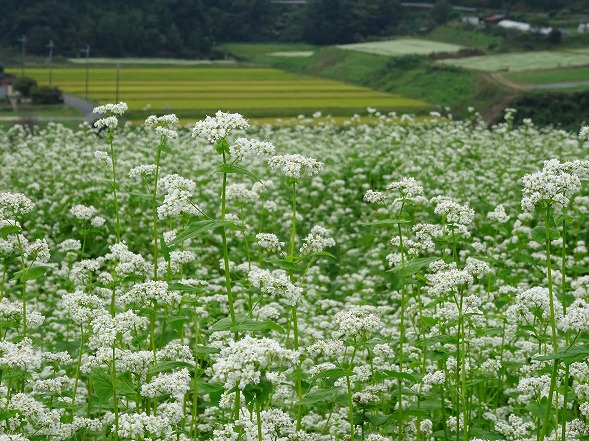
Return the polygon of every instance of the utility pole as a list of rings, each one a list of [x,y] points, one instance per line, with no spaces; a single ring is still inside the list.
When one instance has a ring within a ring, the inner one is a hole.
[[[90,47],[88,44],[85,49],[81,49],[81,53],[85,53],[86,57],[86,63],[85,82],[85,99],[88,99],[89,79],[89,59]]]
[[[27,40],[27,38],[25,34],[21,35],[23,36],[17,38],[17,42],[18,41],[22,43],[21,50],[21,77],[24,77],[25,67],[25,48]]]
[[[46,46],[49,48],[48,67],[48,79],[49,87],[53,86],[52,85],[52,62],[53,50],[55,46],[53,40],[50,40],[49,44]]]

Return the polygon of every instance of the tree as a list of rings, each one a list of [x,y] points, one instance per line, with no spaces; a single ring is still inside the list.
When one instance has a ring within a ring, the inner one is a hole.
[[[29,77],[21,77],[13,82],[13,86],[14,90],[18,91],[23,97],[29,97],[32,89],[37,86],[37,81]]]
[[[450,18],[453,11],[450,3],[446,0],[438,0],[434,5],[431,11],[431,19],[435,25],[442,25],[448,22]]]

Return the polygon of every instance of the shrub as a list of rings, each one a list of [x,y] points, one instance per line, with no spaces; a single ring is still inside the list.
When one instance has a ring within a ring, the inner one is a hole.
[[[23,97],[29,97],[33,87],[37,86],[37,81],[29,77],[22,77],[13,82],[13,87],[16,91],[20,92]]]
[[[63,95],[60,89],[56,88],[52,88],[47,86],[33,86],[30,92],[30,95],[34,104],[60,104],[64,102]]]

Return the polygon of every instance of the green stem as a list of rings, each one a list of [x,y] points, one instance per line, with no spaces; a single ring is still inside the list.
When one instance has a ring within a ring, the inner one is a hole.
[[[21,279],[22,292],[21,297],[22,295],[22,309],[23,331],[23,337],[26,337],[27,333],[27,302],[26,281]],[[24,275],[26,268],[26,264],[24,258],[24,252],[19,232],[16,235],[19,249],[21,265],[22,274]],[[15,220],[15,226],[17,224]]]
[[[297,202],[296,198],[297,196],[297,190],[296,192],[297,181],[293,181],[293,192],[292,207],[293,213],[292,220],[291,235],[289,251],[289,256],[294,257],[294,253],[296,234],[296,224]]]
[[[403,440],[403,422],[402,399],[403,384],[402,381],[404,351],[405,327],[404,323],[406,290],[404,280],[404,271],[401,271],[401,307],[399,329],[399,368],[398,389],[398,435],[400,440]],[[399,242],[401,254],[401,267],[405,268],[405,253],[401,225],[399,222],[398,226]],[[402,203],[399,216],[400,218],[404,205]]]
[[[112,350],[112,370],[111,375],[113,387],[114,416],[115,426],[115,430],[113,436],[114,441],[118,440],[119,420],[118,395],[117,397],[116,371],[116,361],[115,348],[113,343]]]
[[[161,146],[165,144],[165,137],[161,137],[157,152],[156,163],[155,176],[155,180],[153,192],[152,197],[152,207],[153,229],[153,245],[154,249],[153,253],[154,271],[154,280],[158,280],[158,267],[157,263],[158,259],[158,231],[157,224],[158,220],[157,215],[157,194],[159,174],[159,170],[161,155]]]
[[[81,334],[81,338],[78,357],[77,362],[75,379],[72,397],[71,416],[72,420],[73,420],[75,408],[75,404],[80,376],[80,370],[82,358],[84,341],[84,329],[83,325],[80,326]]]
[[[117,192],[117,188],[116,167],[114,146],[113,145],[114,133],[111,128],[108,134],[111,157],[112,167],[113,191],[114,204],[116,221],[116,235],[117,243],[120,242],[120,236],[121,238],[120,229],[120,220],[118,203]]]
[[[348,401],[349,414],[350,432],[350,436],[349,441],[354,441],[355,435],[355,430],[354,417],[353,406],[351,384],[350,377],[349,374],[346,378],[347,389]],[[354,340],[354,349],[350,361],[348,368],[349,372],[352,372],[353,368],[353,363],[355,356],[357,348],[356,343],[356,337]]]
[[[231,318],[232,326],[236,326],[237,322],[236,321],[234,307],[234,302],[232,292],[229,263],[229,257],[226,234],[226,227],[223,225],[221,229],[223,252],[225,283],[229,306],[229,310]],[[227,177],[227,173],[223,172],[222,190],[221,213],[221,220],[224,221],[226,214],[226,197]],[[225,152],[223,152],[223,165],[227,165]],[[238,334],[235,332],[234,341],[238,341]]]
[[[256,404],[255,409],[256,407],[257,427],[258,441],[264,441],[262,430],[262,425],[260,408],[260,404],[258,400],[256,398]]]

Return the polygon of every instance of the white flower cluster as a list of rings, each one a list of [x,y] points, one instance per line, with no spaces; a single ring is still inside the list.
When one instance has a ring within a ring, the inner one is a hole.
[[[217,111],[214,117],[207,116],[204,121],[197,121],[192,132],[192,138],[201,137],[206,138],[211,144],[215,144],[218,141],[225,138],[234,130],[245,130],[250,126],[243,116],[237,113],[226,113],[221,111]]]
[[[119,276],[130,275],[145,275],[149,274],[152,268],[144,259],[140,254],[136,254],[130,251],[125,243],[119,243],[109,246],[110,252],[104,256],[104,260],[107,261],[115,262],[115,271]]]
[[[5,322],[16,322],[22,320],[23,310],[21,302],[13,302],[5,298],[0,299],[0,321]],[[27,328],[35,328],[43,324],[45,317],[37,311],[27,310]]]
[[[141,165],[134,167],[130,170],[128,175],[130,178],[134,178],[139,176],[144,177],[151,176],[155,174],[156,168],[157,168],[155,164],[144,164],[146,165]]]
[[[466,270],[460,270],[454,267],[448,267],[437,272],[426,276],[428,280],[427,292],[431,295],[442,295],[450,292],[461,286],[473,283],[473,276]]]
[[[589,139],[589,126],[584,126],[580,129],[578,137],[584,139]]]
[[[299,353],[282,347],[277,341],[267,338],[257,339],[248,335],[237,341],[233,341],[227,346],[222,349],[211,369],[211,381],[219,381],[223,383],[226,392],[236,386],[242,390],[249,384],[259,384],[262,372],[272,365],[285,365],[290,368],[298,361]]]
[[[301,254],[305,255],[310,254],[321,252],[326,248],[335,246],[335,240],[331,237],[331,233],[325,228],[316,224],[311,230],[309,234],[303,239],[303,244],[300,249]]]
[[[422,185],[412,177],[406,177],[398,181],[392,182],[387,185],[386,188],[387,191],[398,191],[403,199],[414,199],[424,194],[424,190]]]
[[[586,332],[589,328],[589,303],[582,299],[577,299],[567,308],[566,315],[559,320],[558,324],[558,328],[566,332],[567,331],[571,330],[575,332]]]
[[[506,212],[504,207],[502,204],[498,204],[495,209],[487,214],[487,217],[492,220],[494,220],[501,224],[503,224],[509,221],[510,217]]]
[[[96,160],[97,160],[99,164],[106,168],[111,168],[112,166],[112,160],[110,156],[107,152],[100,150],[94,152],[94,156]]]
[[[35,204],[28,198],[24,195],[20,193],[2,192],[0,195],[0,218],[11,218],[15,216],[29,213],[34,208]]]
[[[126,112],[128,108],[127,104],[123,102],[119,102],[118,104],[113,104],[111,103],[95,107],[93,110],[93,113],[105,115],[121,115]]]
[[[274,155],[275,151],[275,148],[273,144],[269,142],[265,142],[254,139],[250,139],[241,137],[236,140],[229,148],[230,155],[234,157],[238,160],[241,160],[249,157],[256,156],[268,157]]]
[[[41,353],[34,349],[32,342],[29,338],[25,338],[17,343],[7,341],[0,341],[0,366],[5,367],[22,369],[20,370],[33,372],[40,367],[42,360]]]
[[[181,295],[176,291],[168,291],[168,283],[164,281],[155,281],[151,280],[146,282],[134,285],[130,290],[120,296],[120,303],[124,305],[133,304],[138,307],[146,307],[154,304],[159,306],[170,305],[178,305],[181,300]]]
[[[550,306],[549,289],[541,287],[533,287],[516,295],[514,304],[510,306],[507,311],[507,317],[514,323],[534,323],[536,317],[540,317],[547,322],[550,318]],[[554,299],[554,305],[555,315],[558,321],[562,316],[562,306],[558,299]]]
[[[468,225],[473,222],[475,215],[474,210],[464,205],[461,205],[449,197],[445,196],[436,196],[430,200],[437,205],[434,210],[434,214],[445,216],[449,225]]]
[[[117,104],[109,104],[98,106],[93,109],[93,113],[103,115],[107,115],[107,117],[95,121],[94,126],[98,129],[107,128],[111,130],[115,129],[118,125],[118,120],[115,115],[121,116],[128,108],[127,103],[121,102]]]
[[[144,122],[145,127],[153,129],[160,137],[164,137],[170,139],[178,139],[178,132],[174,130],[170,127],[174,127],[179,124],[179,120],[175,114],[169,114],[158,117],[154,115],[150,115]]]
[[[248,278],[251,284],[263,292],[283,298],[284,298],[288,305],[296,305],[301,297],[303,291],[301,287],[297,287],[291,282],[287,273],[282,270],[276,270],[272,271],[254,268],[248,272]]]
[[[335,314],[334,319],[335,323],[339,326],[339,332],[346,336],[351,337],[378,331],[383,327],[380,318],[371,312],[375,308],[362,306],[355,306],[347,310],[341,311]]]
[[[49,246],[45,239],[37,239],[33,242],[24,241],[24,246],[23,253],[25,258],[30,261],[37,262],[48,262],[50,258],[50,253]]]
[[[82,246],[81,242],[79,240],[75,239],[67,239],[60,243],[59,243],[57,247],[59,252],[64,254],[68,252],[73,252],[80,251]]]
[[[156,376],[148,383],[141,386],[141,396],[149,398],[153,398],[167,394],[175,398],[179,401],[181,401],[190,388],[190,374],[187,367],[176,372],[168,373],[161,373]]]
[[[534,173],[525,175],[522,179],[523,183],[521,206],[524,211],[533,211],[535,206],[540,205],[553,205],[557,207],[563,207],[568,205],[572,195],[580,190],[581,184],[579,175],[586,174],[589,169],[589,161],[579,161],[560,163],[558,159],[545,160],[543,169]]]
[[[182,418],[184,413],[182,407],[176,403],[166,403],[158,407],[157,415],[148,415],[144,412],[140,413],[124,413],[119,415],[119,424],[117,434],[122,438],[128,438],[134,440],[140,440],[145,438],[147,433],[158,438],[154,439],[177,439],[172,434],[174,427]]]
[[[363,197],[366,202],[378,204],[385,204],[387,201],[389,197],[390,196],[382,192],[370,190],[368,190],[364,195],[364,197]]]
[[[159,180],[158,185],[166,194],[162,203],[157,209],[158,217],[160,219],[177,216],[181,213],[198,214],[198,210],[190,201],[192,194],[196,187],[196,183],[189,179],[184,178],[176,174],[171,174],[163,177]]]
[[[234,200],[241,204],[252,204],[260,199],[259,194],[255,191],[251,190],[247,188],[246,184],[240,183],[236,183],[227,185],[226,190],[226,196],[227,200]]]
[[[273,170],[280,170],[285,176],[296,179],[300,178],[302,172],[309,176],[317,175],[323,170],[324,164],[310,157],[308,158],[298,154],[294,154],[290,155],[279,155],[271,157],[268,161],[269,167]]]
[[[81,220],[90,220],[99,211],[95,207],[82,205],[75,205],[70,208],[69,214],[74,217]]]
[[[101,315],[106,315],[106,310],[104,307],[104,301],[99,297],[93,294],[88,294],[79,289],[75,291],[76,292],[64,294],[61,301],[61,306],[70,316],[75,323],[80,325],[88,323],[91,320]]]
[[[255,235],[259,246],[267,250],[272,253],[280,251],[285,244],[284,242],[280,242],[278,238],[275,234],[271,233],[259,233]]]
[[[95,349],[112,347],[118,339],[123,344],[130,344],[132,339],[132,333],[146,328],[148,321],[147,317],[140,316],[129,310],[118,314],[113,317],[109,314],[103,314],[94,318],[91,323],[92,334],[88,341],[88,346]]]

